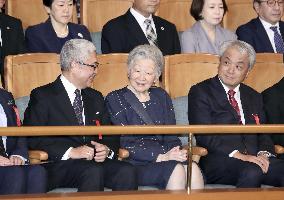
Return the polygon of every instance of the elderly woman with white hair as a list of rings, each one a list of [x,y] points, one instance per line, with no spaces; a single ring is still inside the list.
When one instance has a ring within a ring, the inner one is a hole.
[[[172,125],[176,124],[172,102],[168,94],[161,88],[153,86],[161,74],[164,63],[164,59],[162,53],[157,47],[149,45],[139,45],[130,52],[127,63],[128,67],[128,74],[129,84],[124,88],[114,91],[107,95],[106,100],[106,104],[110,114],[112,123],[116,125]],[[121,137],[121,147],[129,150],[129,156],[128,161],[137,167],[138,179],[138,185],[145,186],[155,186],[161,189],[167,189],[171,190],[184,189],[186,181],[186,171],[182,163],[187,161],[187,151],[181,148],[181,142],[176,135],[154,135],[125,135]],[[193,162],[193,188],[203,188],[203,178],[198,166]]]

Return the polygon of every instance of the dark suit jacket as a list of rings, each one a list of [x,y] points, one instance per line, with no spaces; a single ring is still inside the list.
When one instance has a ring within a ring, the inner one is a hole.
[[[13,55],[26,52],[25,51],[25,43],[23,30],[21,21],[20,20],[10,16],[0,13],[0,25],[2,40],[2,45],[0,56],[0,67],[2,78],[3,81],[4,64],[4,60],[5,56],[9,55]]]
[[[282,78],[278,83],[267,89],[262,93],[264,102],[265,110],[267,118],[267,123],[272,124],[284,124],[284,78]],[[280,134],[274,134],[271,136],[275,144],[279,144],[283,146],[284,146],[284,135]]]
[[[102,52],[105,53],[128,53],[135,47],[139,45],[145,44],[149,44],[149,43],[141,28],[136,20],[129,10],[125,14],[111,20],[104,25],[102,32],[102,40],[101,38]],[[180,44],[178,34],[175,25],[157,16],[153,16],[157,34],[158,46],[164,55],[171,55],[181,53]]]
[[[33,126],[79,126],[74,110],[67,93],[59,77],[53,82],[35,89],[31,93],[29,103],[25,113],[24,125]],[[48,152],[50,160],[60,160],[69,147],[78,147],[85,144],[90,146],[90,141],[93,140],[106,145],[117,154],[119,146],[119,138],[114,136],[107,136],[103,135],[103,139],[99,140],[98,136],[86,137],[87,141],[85,142],[82,136],[68,136],[46,137],[33,137],[29,139],[29,145],[31,149],[39,149]],[[85,124],[90,126],[95,125],[95,120],[99,120],[101,125],[105,125],[110,123],[109,116],[105,106],[103,97],[101,93],[91,88],[86,88],[81,91],[84,106],[85,118]]]
[[[6,152],[8,156],[13,155],[19,155],[27,159],[28,159],[28,153],[26,139],[25,137],[12,137],[8,136],[6,142]],[[6,115],[7,119],[7,126],[16,126],[16,115],[13,106],[15,106],[15,103],[12,94],[2,89],[0,89],[0,103],[2,106]]]
[[[266,32],[259,18],[254,18],[256,19],[253,19],[249,22],[237,28],[236,33],[238,37],[238,39],[246,42],[252,45],[257,53],[262,53],[269,52],[274,53],[274,51],[272,45]],[[280,21],[279,24],[282,37],[283,39],[284,33],[284,22]]]
[[[215,77],[204,81],[191,87],[188,96],[188,112],[189,124],[239,124],[239,118],[236,112],[230,104],[225,91],[217,76]],[[274,146],[269,136],[261,134],[261,135],[254,134],[248,135],[231,135],[226,134],[222,135],[216,135],[196,136],[197,144],[207,148],[209,153],[204,159],[203,157],[201,161],[210,163],[210,165],[203,164],[208,167],[223,165],[229,154],[234,150],[238,150],[242,153],[245,149],[245,145],[249,155],[256,155],[258,151],[264,150],[274,153]],[[265,115],[264,115],[262,99],[261,95],[248,86],[241,84],[240,87],[241,102],[244,113],[246,124],[254,124],[256,123],[252,114],[258,114],[261,123],[265,123]],[[221,159],[217,161],[215,158],[217,156]]]
[[[64,44],[62,44],[56,34],[49,18],[46,22],[42,23],[32,26],[28,27],[25,34],[27,48],[29,52],[50,53],[57,53],[59,54]],[[90,33],[86,27],[82,25],[72,23],[68,23],[69,33],[70,40],[71,39],[85,39],[91,41],[92,41],[91,38]]]

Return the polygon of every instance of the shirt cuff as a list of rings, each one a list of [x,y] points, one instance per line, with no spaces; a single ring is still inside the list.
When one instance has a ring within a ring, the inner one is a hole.
[[[70,151],[74,148],[72,147],[70,147],[64,154],[61,159],[62,160],[68,160],[70,158],[69,155]]]
[[[235,154],[236,153],[240,151],[237,150],[232,151],[229,155],[229,157],[233,157]]]

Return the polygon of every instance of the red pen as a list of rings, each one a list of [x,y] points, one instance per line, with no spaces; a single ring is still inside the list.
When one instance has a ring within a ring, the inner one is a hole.
[[[99,120],[95,120],[96,126],[100,126],[100,124]],[[102,133],[99,133],[99,140],[102,140]]]

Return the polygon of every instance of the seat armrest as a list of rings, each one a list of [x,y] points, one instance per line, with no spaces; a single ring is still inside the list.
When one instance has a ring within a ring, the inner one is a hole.
[[[284,147],[280,145],[274,145],[276,154],[284,154]]]
[[[48,155],[45,151],[37,150],[29,150],[29,159],[31,164],[38,164],[42,162],[42,161],[46,161],[48,159]]]
[[[195,155],[202,156],[206,156],[208,153],[207,149],[203,147],[195,146],[193,147],[192,148],[192,154]]]
[[[119,151],[118,160],[122,160],[125,159],[129,157],[129,151],[126,149],[120,148]]]
[[[203,156],[207,155],[208,153],[207,149],[203,147],[195,146],[193,146],[192,149],[192,155]],[[188,145],[184,145],[183,148],[184,149],[188,150],[186,149],[188,149]]]

